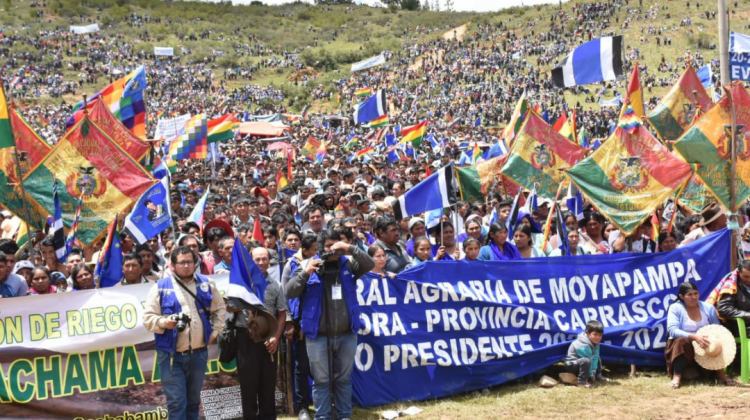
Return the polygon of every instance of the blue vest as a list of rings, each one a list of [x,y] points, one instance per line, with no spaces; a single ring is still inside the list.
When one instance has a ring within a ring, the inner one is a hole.
[[[301,328],[305,336],[315,339],[318,334],[319,326],[324,304],[324,287],[322,281],[316,272],[309,276],[302,302]],[[360,310],[356,294],[356,285],[354,277],[347,262],[346,258],[342,256],[340,259],[341,266],[340,273],[340,279],[343,290],[343,294],[350,320],[352,332],[356,334],[360,328]]]
[[[288,299],[288,304],[292,320],[298,320],[300,316],[300,297],[296,297],[298,298]],[[299,260],[293,256],[289,261],[290,267],[290,272],[293,277],[294,273],[299,265]]]
[[[174,314],[178,314],[182,312],[181,306],[175,294],[173,280],[171,276],[160,279],[157,283],[160,297],[161,312],[163,316],[168,316]],[[176,347],[178,332],[177,327],[160,334],[155,332],[155,341],[157,350],[161,350],[173,353],[176,351]],[[196,273],[197,293],[197,297],[207,310],[210,310],[211,304],[213,299],[208,278],[200,274]],[[207,313],[205,314],[200,304],[195,303],[203,325],[205,344],[208,345],[212,331],[212,327]],[[198,321],[191,318],[191,323]],[[193,298],[188,295],[188,300]]]

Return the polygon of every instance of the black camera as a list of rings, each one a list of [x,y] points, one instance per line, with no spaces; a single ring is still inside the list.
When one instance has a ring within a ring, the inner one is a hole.
[[[320,255],[320,258],[322,262],[317,269],[317,273],[321,276],[327,273],[331,274],[340,272],[340,259],[330,260],[327,259],[333,256],[339,256],[343,255],[343,251],[336,251],[334,252],[327,252]]]
[[[178,314],[172,315],[171,319],[177,321],[177,326],[178,332],[184,332],[185,329],[187,325],[189,325],[191,320],[188,314],[184,313],[182,313]]]

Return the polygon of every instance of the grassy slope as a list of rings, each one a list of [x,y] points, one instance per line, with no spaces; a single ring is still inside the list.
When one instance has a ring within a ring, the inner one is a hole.
[[[2,0],[0,6],[7,9],[0,16],[0,22],[7,32],[20,29],[21,24],[31,25],[28,32],[80,23],[73,16],[81,14],[99,22],[108,33],[125,34],[125,40],[146,51],[152,51],[153,45],[191,48],[194,52],[192,59],[200,59],[211,54],[212,49],[224,50],[224,56],[218,63],[217,76],[221,77],[222,67],[255,64],[259,58],[234,55],[233,43],[247,41],[246,35],[254,34],[269,47],[283,45],[290,49],[309,50],[308,56],[316,58],[330,54],[335,70],[320,67],[317,81],[330,88],[330,80],[347,74],[351,62],[370,56],[384,48],[397,50],[404,41],[440,36],[439,32],[415,35],[413,29],[417,26],[431,28],[448,25],[455,26],[471,21],[468,34],[472,32],[478,22],[495,24],[501,21],[523,34],[545,31],[556,5],[535,6],[508,9],[488,14],[401,11],[394,13],[387,10],[362,7],[347,11],[345,6],[334,6],[331,11],[301,3],[279,6],[233,6],[226,4],[174,1],[146,0],[125,1],[119,0],[49,0],[44,23],[35,22],[29,14],[35,10],[28,7],[30,0],[13,0],[8,8],[8,0]],[[672,63],[688,49],[696,51],[697,37],[687,35],[679,25],[682,18],[689,16],[693,17],[693,30],[697,33],[701,24],[710,43],[718,44],[715,20],[707,21],[698,17],[695,8],[688,10],[684,2],[665,2],[670,11],[661,11],[657,20],[632,21],[629,29],[623,30],[613,21],[616,32],[624,34],[627,47],[638,47],[649,69],[655,73],[662,53]],[[287,85],[287,96],[306,96],[309,92],[285,82],[292,70],[265,68],[256,73],[251,81],[241,80],[229,82],[230,88],[248,84]],[[640,43],[641,30],[645,31],[649,24],[669,28],[666,34],[674,40],[671,48],[657,48],[653,36],[648,36],[651,43]],[[122,19],[130,13],[173,19],[173,25],[151,24],[136,28],[129,27]],[[732,16],[736,28],[750,16],[750,0],[740,0],[739,13]],[[180,42],[177,35],[199,34],[211,30],[211,38]],[[669,88],[654,88],[652,93],[645,92],[645,99],[663,95]],[[92,93],[107,83],[102,77],[96,86],[87,85],[85,90]],[[703,49],[705,59],[718,58],[718,51]],[[583,99],[566,91],[567,102],[572,103]],[[18,45],[16,51],[34,50],[30,45]],[[700,9],[715,8],[714,2],[705,2]],[[317,109],[331,109],[332,105],[315,103]],[[76,79],[76,73],[65,70],[64,77]],[[625,7],[620,11],[620,25],[625,21]],[[313,47],[313,36],[320,38],[319,47]],[[570,11],[573,3],[564,3],[564,10]],[[407,37],[402,35],[406,28],[412,29]],[[242,28],[239,37],[233,31],[238,28]],[[334,30],[339,32],[335,41],[332,34]],[[310,25],[316,29],[314,33],[307,30]],[[637,0],[630,0],[631,5],[636,6]],[[528,29],[529,22],[537,26]],[[298,101],[294,108],[302,108]]]

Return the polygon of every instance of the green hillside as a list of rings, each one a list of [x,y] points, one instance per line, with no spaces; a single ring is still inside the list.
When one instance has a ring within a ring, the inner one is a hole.
[[[182,48],[192,50],[183,62],[204,60],[212,56],[212,50],[223,51],[213,64],[217,83],[223,77],[226,69],[248,69],[259,64],[261,57],[247,55],[238,45],[258,43],[273,50],[262,58],[281,58],[284,51],[299,54],[300,60],[326,89],[334,89],[328,81],[346,76],[351,63],[371,56],[385,49],[396,51],[403,45],[438,36],[456,26],[470,22],[466,35],[471,35],[477,24],[504,24],[520,37],[547,31],[551,17],[558,12],[558,5],[516,7],[486,14],[428,11],[411,11],[350,5],[316,6],[299,2],[280,6],[248,5],[163,0],[48,0],[43,7],[31,7],[31,0],[3,0],[0,4],[0,23],[4,32],[33,36],[41,30],[52,30],[97,22],[108,37],[121,36],[120,40],[148,53],[152,52],[154,46],[173,47],[179,56]],[[698,11],[694,0],[689,10],[685,1],[660,2],[658,13],[649,15],[649,8],[654,3],[632,0],[623,4],[610,26],[615,34],[624,34],[627,48],[638,48],[643,62],[658,79],[671,74],[656,71],[663,54],[666,61],[678,65],[677,58],[685,56],[685,51],[699,52],[707,59],[718,58],[718,50],[708,48],[718,44],[716,20],[701,18],[700,13],[717,9],[714,1],[703,3]],[[302,88],[287,80],[294,72],[292,68],[262,67],[253,73],[251,78],[228,80],[229,87],[252,84],[281,86],[287,100],[299,99],[292,107],[298,110],[305,98],[309,98],[313,86]],[[750,0],[739,0],[737,10],[730,4],[732,27],[741,31],[750,16]],[[657,47],[654,35],[647,34],[649,26],[665,29],[663,35],[672,38],[672,46]],[[39,51],[32,43],[16,43],[12,52]],[[664,94],[668,87],[654,87],[651,92],[645,92],[646,99]],[[102,77],[95,86],[87,85],[84,90],[92,93],[108,82]],[[572,36],[579,24],[569,20],[564,29]],[[566,92],[568,102],[583,101],[583,96]],[[64,78],[76,80],[76,72],[63,70]],[[568,2],[562,5],[563,10],[570,13],[574,3]],[[679,26],[684,18],[692,18],[692,26]],[[78,61],[83,58],[65,56],[64,60]],[[141,20],[133,21],[133,13]],[[145,15],[151,20],[142,22]],[[622,28],[628,19],[628,28]],[[698,50],[699,41],[703,48]]]

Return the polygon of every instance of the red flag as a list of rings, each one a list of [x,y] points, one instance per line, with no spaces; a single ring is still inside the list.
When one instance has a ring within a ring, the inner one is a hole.
[[[559,132],[562,127],[564,126],[567,121],[567,112],[563,112],[563,114],[558,118],[553,126],[553,129],[558,132]]]
[[[426,173],[426,177],[428,177],[432,175],[432,173],[430,165],[427,165]]]
[[[264,237],[261,225],[260,224],[260,215],[257,215],[254,219],[254,225],[252,235],[253,240],[260,242],[262,244],[264,244]]]

